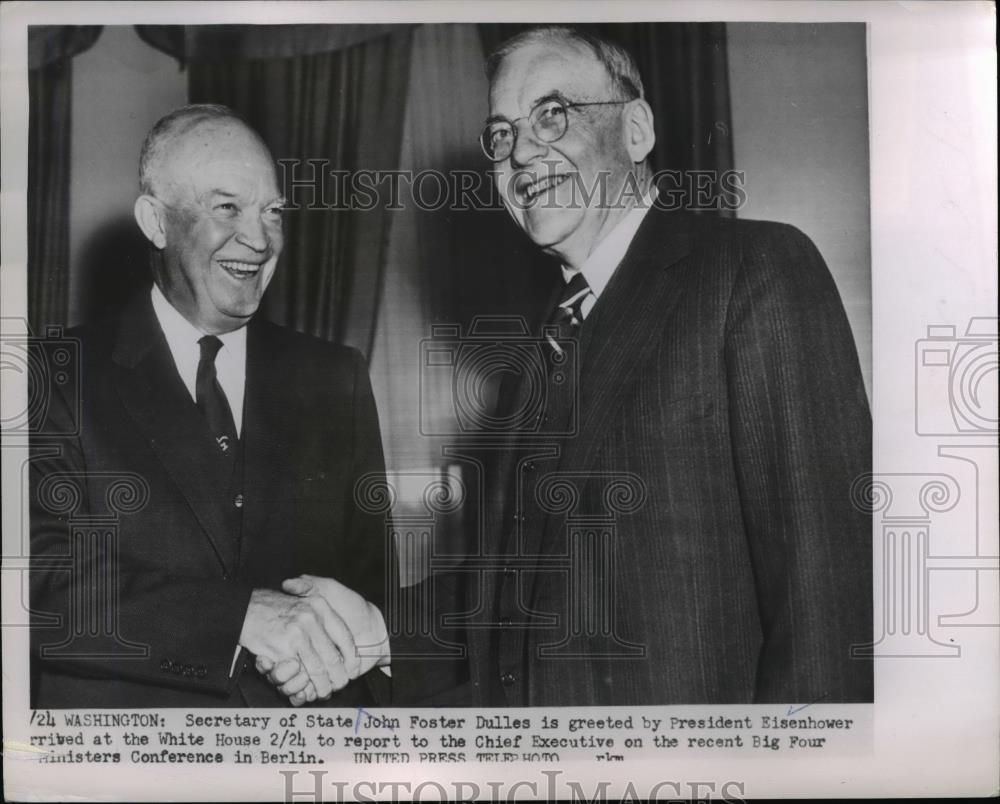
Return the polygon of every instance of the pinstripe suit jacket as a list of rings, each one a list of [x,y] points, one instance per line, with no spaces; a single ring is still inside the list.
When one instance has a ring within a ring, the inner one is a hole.
[[[872,625],[870,519],[850,504],[851,481],[871,468],[871,419],[850,329],[833,279],[812,242],[795,228],[776,223],[726,220],[652,209],[580,332],[578,393],[561,412],[570,435],[554,439],[515,438],[495,474],[505,479],[486,495],[482,539],[505,571],[465,573],[469,630],[470,683],[480,703],[519,706],[871,701],[873,690],[871,663],[850,658],[850,645],[871,641]],[[523,449],[531,443],[558,447],[554,450]]]

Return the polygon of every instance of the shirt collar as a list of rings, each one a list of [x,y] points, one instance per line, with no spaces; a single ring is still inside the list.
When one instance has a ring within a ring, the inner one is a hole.
[[[580,269],[595,297],[599,297],[626,253],[638,229],[657,197],[655,185],[648,195],[633,207],[617,225],[601,240]],[[577,271],[564,265],[561,268],[564,281],[568,283]]]
[[[187,320],[166,298],[158,286],[154,283],[151,293],[153,309],[171,350],[175,355],[180,351],[190,349],[192,344],[197,346],[198,342],[205,334]],[[244,326],[235,330],[217,335],[223,344],[223,348],[232,350],[234,359],[242,359],[246,352],[246,327]]]

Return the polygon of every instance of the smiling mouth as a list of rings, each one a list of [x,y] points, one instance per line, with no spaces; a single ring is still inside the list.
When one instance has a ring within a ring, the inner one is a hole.
[[[525,204],[531,204],[537,198],[547,191],[555,189],[569,178],[566,174],[556,174],[554,175],[547,175],[535,181],[523,184],[518,188],[518,193]]]
[[[262,267],[262,263],[254,263],[232,260],[217,260],[217,263],[231,276],[239,280],[245,280],[256,276]]]

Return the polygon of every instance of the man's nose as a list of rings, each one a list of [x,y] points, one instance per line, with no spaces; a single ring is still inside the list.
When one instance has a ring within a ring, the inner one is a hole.
[[[516,168],[526,166],[533,160],[539,158],[547,153],[548,146],[537,138],[531,126],[527,120],[523,120],[516,124],[516,133],[514,145],[510,155],[511,166]]]
[[[244,218],[237,233],[237,241],[256,252],[262,252],[266,251],[269,245],[269,239],[267,231],[260,216],[255,216],[251,215]]]

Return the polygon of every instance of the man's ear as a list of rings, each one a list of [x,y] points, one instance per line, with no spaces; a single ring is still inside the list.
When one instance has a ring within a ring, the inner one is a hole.
[[[161,202],[152,196],[145,194],[136,199],[133,210],[136,221],[143,233],[155,248],[162,250],[166,244],[166,236],[164,215],[165,211]]]
[[[624,131],[626,148],[634,165],[644,161],[655,145],[655,134],[653,113],[648,103],[643,99],[637,99],[630,102],[625,111],[625,124]]]

